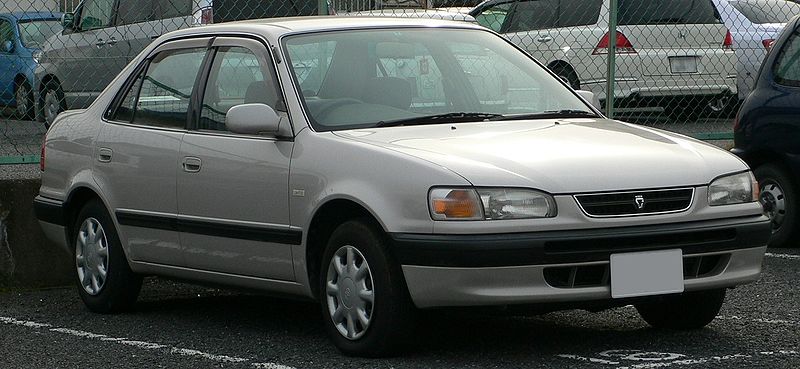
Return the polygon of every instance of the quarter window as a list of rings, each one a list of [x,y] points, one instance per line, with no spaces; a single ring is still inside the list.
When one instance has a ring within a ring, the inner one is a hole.
[[[229,109],[239,104],[258,103],[266,104],[277,111],[280,105],[276,85],[269,70],[271,70],[271,65],[263,65],[257,56],[247,48],[239,47],[224,47],[219,49],[214,59],[204,95],[199,129],[226,131],[225,118]]]
[[[80,22],[80,30],[84,31],[94,29],[107,27],[111,24],[114,6],[114,0],[86,0],[83,5]]]
[[[134,83],[123,100],[115,115],[115,120],[131,122],[137,124],[157,127],[182,128],[186,126],[190,99],[194,89],[194,84],[206,53],[206,48],[193,48],[189,49],[165,51],[158,54],[151,60],[143,76]]]
[[[800,87],[800,30],[795,30],[785,44],[777,58],[775,63],[774,70],[775,82],[786,85]]]

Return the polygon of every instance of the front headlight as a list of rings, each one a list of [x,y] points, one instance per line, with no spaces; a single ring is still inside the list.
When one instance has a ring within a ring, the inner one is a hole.
[[[718,178],[709,185],[708,192],[708,201],[711,206],[746,203],[758,201],[759,193],[758,183],[750,171],[741,173]]]
[[[545,218],[557,216],[555,201],[552,196],[535,190],[508,188],[487,188],[469,189],[435,188],[430,191],[429,200],[431,215],[434,220],[493,220],[516,219]]]

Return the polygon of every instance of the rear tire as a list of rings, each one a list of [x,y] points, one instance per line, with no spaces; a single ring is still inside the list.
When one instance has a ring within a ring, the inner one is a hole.
[[[325,249],[320,267],[319,294],[325,328],[334,345],[345,355],[372,357],[382,357],[392,355],[404,349],[414,326],[414,308],[409,297],[401,269],[388,253],[382,233],[366,219],[345,222],[334,230]]]
[[[569,65],[563,64],[557,64],[550,67],[551,71],[568,84],[575,90],[579,90],[581,88],[580,81],[577,75],[573,69]]]
[[[776,164],[768,163],[760,166],[755,169],[754,173],[761,189],[760,201],[772,224],[772,234],[768,246],[773,247],[798,247],[799,236],[798,229],[798,196],[796,184],[791,174]]]
[[[98,199],[88,201],[81,210],[77,218],[71,238],[74,252],[76,271],[76,281],[79,294],[84,303],[91,311],[99,313],[115,313],[128,310],[134,305],[140,291],[142,283],[142,277],[132,272],[126,258],[113,222],[103,204]]]
[[[688,292],[676,295],[665,296],[659,300],[645,303],[635,304],[636,308],[643,320],[653,327],[663,329],[690,330],[703,328],[714,320],[721,308],[726,294],[726,289],[704,291]]]

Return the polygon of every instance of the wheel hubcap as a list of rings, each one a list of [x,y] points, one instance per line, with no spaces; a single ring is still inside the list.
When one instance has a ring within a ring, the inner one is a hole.
[[[101,292],[106,282],[108,270],[108,242],[103,228],[99,221],[94,218],[87,218],[82,224],[78,233],[76,245],[76,264],[79,281],[86,292],[91,295],[96,295]]]
[[[769,181],[762,184],[760,199],[766,214],[770,218],[772,226],[773,233],[778,231],[783,222],[786,212],[786,205],[784,192],[780,186],[777,183]]]
[[[374,303],[374,297],[373,282],[370,268],[366,260],[359,250],[352,246],[346,245],[337,250],[330,262],[327,274],[326,285],[326,296],[328,311],[333,322],[340,334],[348,339],[353,340],[360,338],[367,330],[371,322]]]
[[[22,85],[17,88],[16,96],[15,96],[18,115],[22,116],[28,113],[29,107],[28,102],[29,104],[29,96],[30,94],[26,86]]]
[[[47,123],[52,123],[60,111],[60,103],[55,91],[49,90],[45,96],[45,119],[49,122]]]

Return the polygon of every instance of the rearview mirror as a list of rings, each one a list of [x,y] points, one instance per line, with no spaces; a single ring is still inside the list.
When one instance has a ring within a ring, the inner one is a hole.
[[[8,40],[3,43],[3,52],[10,53],[12,53],[14,50],[14,45],[12,41]]]
[[[595,108],[600,109],[602,109],[599,99],[593,92],[584,90],[576,90],[576,93],[584,99],[592,104]]]
[[[259,134],[274,135],[278,133],[281,118],[271,107],[265,104],[256,103],[238,105],[231,108],[227,111],[225,124],[230,132],[242,134]]]

